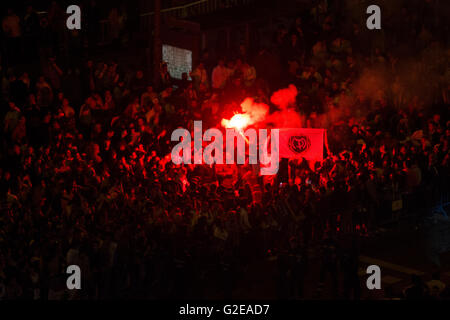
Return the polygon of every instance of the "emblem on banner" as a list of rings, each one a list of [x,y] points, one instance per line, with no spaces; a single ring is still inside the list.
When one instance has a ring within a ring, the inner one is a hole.
[[[311,143],[310,139],[306,136],[292,136],[290,137],[289,138],[288,145],[290,150],[296,153],[301,153],[309,149],[311,145]]]

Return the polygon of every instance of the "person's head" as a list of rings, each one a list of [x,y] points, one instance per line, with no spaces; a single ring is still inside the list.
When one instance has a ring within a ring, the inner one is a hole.
[[[138,70],[136,73],[136,78],[138,79],[142,79],[144,75],[142,70]]]
[[[48,19],[49,18],[43,17],[40,20],[40,25],[43,29],[44,28],[48,27],[49,24]]]
[[[19,124],[25,124],[26,123],[26,119],[25,116],[21,116],[19,119]]]
[[[30,105],[35,105],[36,103],[36,98],[35,94],[31,93],[32,94],[29,94],[28,98]]]
[[[94,131],[97,135],[98,134],[102,132],[102,127],[101,123],[96,123],[94,126]]]
[[[43,76],[39,76],[38,81],[38,83],[42,84],[45,83],[45,77]]]
[[[19,145],[15,144],[13,148],[13,151],[15,155],[20,155],[21,153],[21,149]]]
[[[433,121],[438,124],[440,123],[441,118],[440,114],[434,114],[433,117]]]
[[[207,88],[205,84],[204,83],[200,83],[199,86],[199,90],[200,92],[204,92],[207,93]]]
[[[91,108],[95,108],[96,104],[95,98],[94,100],[92,97],[88,97],[86,101],[87,105]]]
[[[283,24],[279,24],[277,30],[279,35],[282,36],[286,35],[288,31],[287,30],[286,26]]]
[[[202,53],[202,58],[204,59],[208,59],[209,57],[209,51],[208,49],[204,49]]]
[[[13,101],[9,101],[8,104],[11,110],[17,109],[16,108],[16,106],[14,102]]]
[[[298,38],[296,33],[292,33],[290,37],[292,45],[293,44],[294,44],[296,43]]]

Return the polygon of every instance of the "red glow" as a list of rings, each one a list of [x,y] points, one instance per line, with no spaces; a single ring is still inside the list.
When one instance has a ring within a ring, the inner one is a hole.
[[[240,131],[249,125],[250,119],[250,117],[246,114],[242,114],[236,113],[230,120],[224,119],[222,119],[222,123],[220,124],[226,128],[234,128]]]

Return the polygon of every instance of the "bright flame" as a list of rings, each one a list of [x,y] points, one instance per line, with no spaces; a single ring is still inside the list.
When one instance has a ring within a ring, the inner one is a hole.
[[[234,128],[240,131],[244,128],[248,126],[250,119],[249,115],[245,114],[241,114],[237,113],[230,120],[224,119],[223,119],[221,124],[226,128]]]

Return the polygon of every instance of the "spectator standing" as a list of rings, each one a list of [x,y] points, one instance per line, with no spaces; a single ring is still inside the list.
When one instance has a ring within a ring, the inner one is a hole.
[[[212,76],[212,88],[216,90],[222,90],[225,86],[227,82],[229,76],[229,72],[226,66],[225,67],[224,59],[219,59],[218,65],[213,69]]]
[[[206,86],[204,87],[209,87],[207,72],[206,70],[203,62],[200,62],[196,68],[192,71],[190,75],[193,80],[193,83],[195,90],[199,91],[201,85]]]
[[[12,9],[8,9],[6,17],[2,20],[2,30],[6,37],[6,50],[7,48],[6,56],[8,63],[12,64],[16,63],[20,61],[21,51],[21,23],[20,18],[16,15]]]

